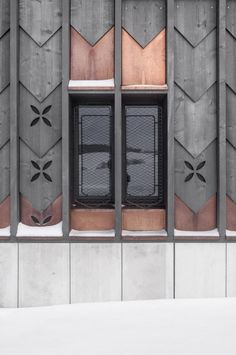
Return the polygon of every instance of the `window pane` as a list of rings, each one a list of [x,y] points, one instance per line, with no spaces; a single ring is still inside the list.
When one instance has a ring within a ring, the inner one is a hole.
[[[76,195],[77,199],[107,197],[107,198],[111,197],[111,133],[111,106],[80,106],[76,108],[76,122],[78,119],[77,131],[78,129],[77,154],[74,158],[78,160],[77,169],[75,173],[75,179]]]

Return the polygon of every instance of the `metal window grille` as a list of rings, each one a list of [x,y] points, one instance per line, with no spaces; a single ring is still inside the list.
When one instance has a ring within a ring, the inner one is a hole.
[[[133,207],[147,208],[154,207],[162,207],[164,202],[163,175],[163,141],[162,118],[162,106],[125,106],[124,129],[123,160],[124,158],[123,177],[123,202],[126,206]]]
[[[87,105],[80,105],[74,108],[74,203],[79,207],[91,207],[108,206],[113,203],[113,149],[112,145],[113,139],[113,119],[111,106]]]

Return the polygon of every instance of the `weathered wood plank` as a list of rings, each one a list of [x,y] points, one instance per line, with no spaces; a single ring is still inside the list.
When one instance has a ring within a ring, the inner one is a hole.
[[[70,75],[72,80],[102,80],[114,78],[114,28],[110,29],[93,47],[76,31],[71,26],[71,68]]]
[[[166,83],[166,54],[165,56],[166,49],[165,42],[166,44],[165,29],[156,37],[144,48],[142,48],[124,29],[122,32],[122,85],[142,84],[145,85],[162,85]]]
[[[236,93],[229,88],[231,87],[227,87],[226,92],[226,107],[227,127],[227,138],[234,147],[236,150],[236,118],[235,114],[236,110]]]
[[[166,22],[166,11],[165,0],[122,0],[122,25],[125,30],[144,48],[152,40],[165,28]]]
[[[10,89],[8,86],[0,95],[0,148],[9,140],[10,134]]]
[[[226,26],[228,30],[236,39],[236,4],[235,0],[227,0],[226,3]]]
[[[62,113],[61,100],[61,84],[41,103],[21,85],[20,88],[20,108],[19,112],[20,120],[20,137],[33,151],[36,154],[40,157],[44,156],[51,147],[55,145],[57,141],[61,138],[61,127],[62,121],[61,117]]]
[[[216,105],[216,87],[214,84],[197,102],[193,102],[181,89],[175,86],[175,137],[182,146],[195,158],[216,138],[217,134]]]
[[[0,174],[0,203],[4,201],[9,194],[10,190],[10,165],[9,167],[10,161],[10,146],[9,141],[5,146],[0,149],[0,167],[1,165]]]
[[[203,94],[216,82],[216,31],[214,30],[194,49],[176,30],[175,37],[175,81],[194,102],[198,101]]]
[[[236,163],[235,165],[236,159],[236,149],[229,143],[228,142],[226,147],[227,153],[226,155],[227,159],[227,195],[232,199],[235,204],[236,202]]]
[[[61,195],[61,140],[41,159],[36,155],[21,141],[20,146],[20,191],[23,196],[27,198],[34,208],[38,211],[44,211],[57,197]]]
[[[114,25],[114,0],[71,0],[71,24],[92,46]]]
[[[236,59],[235,61],[236,53],[236,41],[234,37],[228,32],[226,32],[226,79],[227,84],[231,87],[231,88],[236,94]]]
[[[36,45],[24,31],[20,31],[20,82],[41,102],[60,84],[62,79],[61,70],[62,41],[61,35],[61,31],[59,31],[41,48]]]
[[[62,0],[39,0],[19,0],[19,21],[20,25],[35,42],[41,47],[61,26],[62,8]]]
[[[195,160],[176,140],[175,149],[175,188],[176,194],[193,212],[197,213],[216,192],[217,187],[216,176],[216,141],[213,141]]]
[[[216,26],[216,14],[217,2],[214,0],[176,0],[175,5],[176,3],[175,22],[175,26],[180,33],[190,42],[193,47],[196,47]]]
[[[0,3],[0,38],[7,32],[10,27],[10,1],[8,0],[1,0]]]
[[[1,72],[0,79],[0,93],[9,85],[10,79],[10,68],[9,64],[10,64],[9,60],[10,56],[10,34],[8,31],[0,40],[0,74]]]

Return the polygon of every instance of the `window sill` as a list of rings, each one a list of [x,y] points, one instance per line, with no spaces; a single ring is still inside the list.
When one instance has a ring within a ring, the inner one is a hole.
[[[230,237],[228,238],[232,237],[236,237],[236,231],[228,230],[226,230],[226,237]]]
[[[175,229],[174,233],[175,239],[179,240],[192,239],[213,239],[219,239],[219,233],[218,229],[215,229],[207,231],[187,231],[177,230]]]
[[[94,238],[98,238],[102,237],[107,238],[115,237],[115,231],[113,230],[107,230],[101,231],[103,230],[95,231],[84,231],[74,230],[72,229],[69,235],[71,237],[79,237]]]
[[[113,90],[114,88],[114,79],[110,79],[108,80],[70,80],[69,83],[68,89],[72,91],[75,90]]]
[[[164,230],[152,231],[137,231],[123,230],[122,233],[122,237],[167,237],[167,233],[166,230],[162,229]]]
[[[40,227],[36,226],[37,227],[31,226],[29,226],[22,223],[19,223],[17,233],[17,237],[62,237],[62,222],[58,223],[58,224],[50,226],[44,226]]]
[[[9,226],[5,228],[0,228],[0,237],[9,237],[10,235],[10,226]]]

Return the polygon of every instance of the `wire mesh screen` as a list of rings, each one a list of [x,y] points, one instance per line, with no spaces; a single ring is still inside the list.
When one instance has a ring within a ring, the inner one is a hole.
[[[111,106],[80,105],[75,108],[75,155],[74,190],[76,202],[82,204],[102,204],[111,202],[112,196],[112,111]]]
[[[124,181],[125,185],[124,192],[125,196],[124,203],[128,205],[138,206],[142,207],[146,205],[148,206],[158,206],[163,203],[163,165],[162,132],[162,108],[158,106],[125,106],[125,156],[126,162],[125,166]]]

